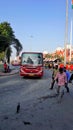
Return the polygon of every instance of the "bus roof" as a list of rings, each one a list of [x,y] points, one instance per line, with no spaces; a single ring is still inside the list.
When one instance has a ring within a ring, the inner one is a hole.
[[[23,55],[24,53],[27,54],[44,54],[41,52],[22,52]]]

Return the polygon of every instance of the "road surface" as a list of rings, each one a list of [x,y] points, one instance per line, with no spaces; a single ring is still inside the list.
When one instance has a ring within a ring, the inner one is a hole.
[[[70,93],[66,93],[65,91],[65,94],[61,103],[59,105],[57,102],[57,96],[55,96],[56,90],[56,83],[54,89],[52,90],[49,89],[50,87],[51,80],[52,70],[50,70],[46,69],[45,71],[44,69],[44,75],[42,79],[23,78],[18,75],[20,74],[17,74],[9,76],[0,77],[0,130],[73,130],[73,87],[72,89],[73,85],[69,83]],[[20,103],[20,110],[18,114],[16,112],[18,103]]]

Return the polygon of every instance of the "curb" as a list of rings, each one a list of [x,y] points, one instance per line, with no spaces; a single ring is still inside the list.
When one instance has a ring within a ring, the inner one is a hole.
[[[16,70],[11,71],[13,72],[7,73],[0,72],[0,76],[8,76],[13,75],[19,73],[19,72],[20,71]]]

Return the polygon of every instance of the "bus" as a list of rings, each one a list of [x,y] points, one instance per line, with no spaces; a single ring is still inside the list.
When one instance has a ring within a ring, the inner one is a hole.
[[[23,77],[27,76],[36,77],[40,77],[40,79],[43,75],[43,53],[37,52],[23,52],[21,56],[21,60],[20,71],[20,76],[25,76]]]

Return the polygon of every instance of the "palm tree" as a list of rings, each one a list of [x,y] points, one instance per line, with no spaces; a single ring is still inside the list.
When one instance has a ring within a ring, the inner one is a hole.
[[[11,46],[9,46],[6,51],[6,58],[8,63],[10,63],[10,58],[12,51],[12,50]]]
[[[22,50],[22,46],[18,39],[14,39],[14,45],[13,45],[17,52],[16,51],[16,56],[18,56]]]

